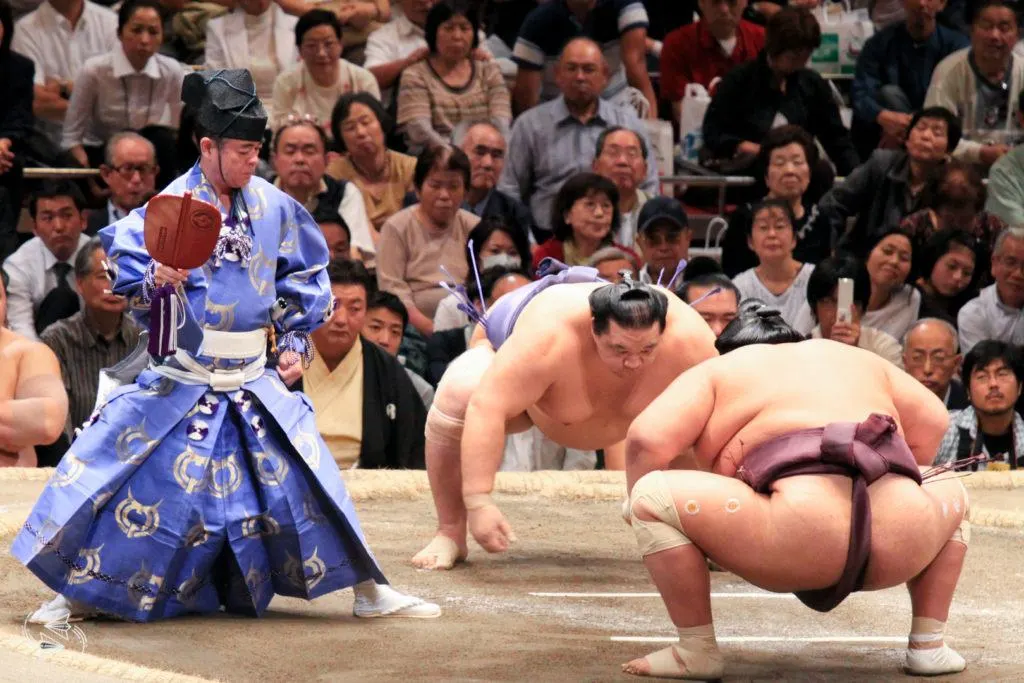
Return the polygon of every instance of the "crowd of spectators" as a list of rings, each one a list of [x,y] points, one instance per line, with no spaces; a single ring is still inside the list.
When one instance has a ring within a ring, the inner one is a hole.
[[[603,277],[669,285],[720,334],[746,297],[766,301],[803,335],[861,347],[905,369],[946,402],[954,416],[939,459],[985,452],[991,467],[1017,468],[1016,442],[1024,427],[1016,410],[1024,374],[1024,52],[1015,5],[1000,0],[852,2],[874,24],[849,80],[811,68],[825,31],[816,0],[352,0],[326,4],[304,0],[101,0],[0,0],[0,252],[5,326],[0,345],[21,344],[41,370],[61,375],[69,407],[67,421],[24,445],[0,444],[7,463],[54,464],[94,407],[100,371],[130,354],[140,339],[123,301],[111,295],[96,231],[131,213],[196,161],[191,115],[179,101],[183,75],[194,69],[247,68],[270,115],[258,172],[305,207],[322,229],[334,259],[329,270],[338,309],[314,337],[317,352],[304,384],[333,457],[345,467],[424,467],[422,423],[446,364],[465,349],[474,325],[447,288],[463,286],[481,310],[532,279],[544,258],[596,268]],[[730,192],[720,253],[693,252],[707,217],[698,199],[679,184],[659,182],[659,166],[676,155],[659,134],[666,120],[677,130],[690,83],[709,92],[699,161],[705,168],[754,178],[748,192]],[[505,469],[595,467],[602,455],[562,450],[533,429],[507,441]],[[41,181],[25,176],[32,167],[95,169],[83,179]],[[851,310],[839,311],[839,291],[848,279],[854,287]]]

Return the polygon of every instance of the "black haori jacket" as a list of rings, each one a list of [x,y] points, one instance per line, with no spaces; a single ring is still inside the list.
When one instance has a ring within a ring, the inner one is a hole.
[[[420,397],[400,362],[371,342],[364,339],[362,343],[363,363],[363,429],[358,468],[363,469],[425,469],[424,440],[426,410]],[[292,391],[301,391],[303,385],[301,379],[292,386]]]

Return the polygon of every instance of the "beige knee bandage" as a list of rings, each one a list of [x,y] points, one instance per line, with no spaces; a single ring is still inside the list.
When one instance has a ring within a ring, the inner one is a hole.
[[[657,471],[646,474],[633,486],[630,502],[631,524],[636,537],[641,556],[644,557],[668,549],[692,543],[683,532],[680,518],[671,492],[663,472]],[[637,517],[637,504],[642,501],[645,510],[660,521],[649,521]]]
[[[961,479],[960,483],[963,496],[962,511],[963,517],[961,523],[953,533],[950,540],[962,543],[967,546],[970,540],[971,525],[968,520],[969,506],[969,495]]]
[[[971,529],[971,523],[965,518],[954,531],[950,539],[952,541],[959,542],[966,546],[969,545]]]
[[[439,409],[435,401],[429,410],[426,422],[425,435],[426,441],[434,443],[443,447],[460,447],[461,439],[465,422],[461,419],[455,418]]]

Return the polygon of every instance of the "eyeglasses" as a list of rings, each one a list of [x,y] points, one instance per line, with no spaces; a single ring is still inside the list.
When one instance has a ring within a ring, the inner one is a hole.
[[[637,147],[624,147],[616,145],[605,146],[601,155],[606,155],[614,159],[625,156],[628,161],[634,161],[639,159],[643,156],[641,148]]]
[[[336,40],[326,40],[328,41],[309,42],[305,42],[300,45],[300,51],[312,55],[316,55],[322,51],[329,55],[341,46],[340,42]]]
[[[119,166],[107,166],[105,167],[117,173],[123,178],[130,181],[137,172],[141,177],[146,177],[156,173],[158,166],[151,164],[136,165],[134,164],[123,164]]]
[[[930,359],[933,364],[943,366],[952,360],[956,356],[941,352],[935,352],[928,354],[916,351],[905,358],[905,364],[915,367],[921,367]]]

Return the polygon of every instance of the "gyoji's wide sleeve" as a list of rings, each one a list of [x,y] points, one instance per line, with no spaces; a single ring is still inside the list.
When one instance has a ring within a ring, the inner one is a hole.
[[[111,291],[128,299],[128,309],[134,319],[144,328],[149,327],[149,305],[154,286],[153,275],[156,265],[145,247],[144,234],[145,207],[134,210],[126,217],[103,229],[99,233],[108,265],[108,272],[112,281]],[[208,285],[203,269],[193,269],[190,273],[184,288],[188,304],[185,308],[185,318],[178,336],[179,346],[194,352],[202,338],[200,321],[204,320]]]
[[[326,269],[330,259],[330,252],[321,230],[307,211],[292,198],[283,195],[280,200],[282,236],[276,272],[276,302],[271,313],[280,352],[289,349],[306,356],[313,351],[307,335],[328,320],[333,312],[333,297]]]

